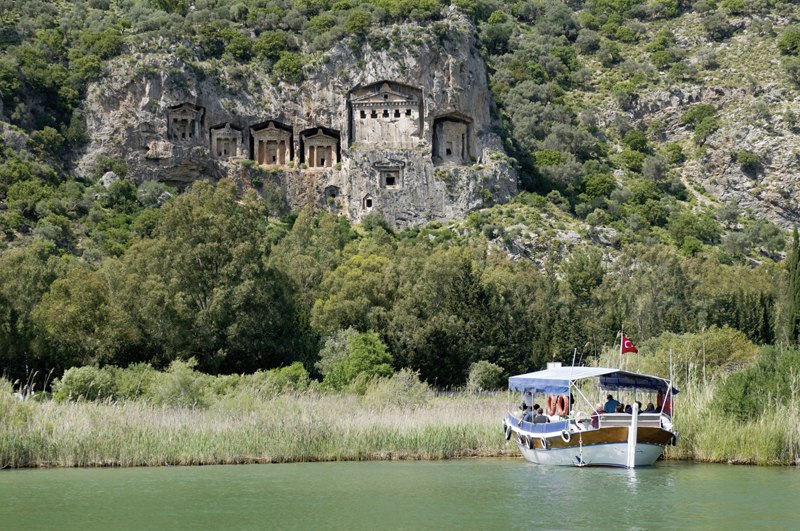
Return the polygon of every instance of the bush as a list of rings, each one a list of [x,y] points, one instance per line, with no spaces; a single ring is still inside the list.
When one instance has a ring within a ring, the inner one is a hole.
[[[651,56],[651,61],[655,67],[660,70],[664,70],[673,65],[679,58],[675,52],[671,50],[662,50],[654,52]]]
[[[731,375],[717,387],[714,401],[719,411],[743,421],[760,418],[767,410],[796,397],[799,391],[796,376],[800,370],[800,350],[765,346],[756,365]]]
[[[197,361],[191,357],[188,361],[176,360],[172,362],[166,372],[158,374],[154,380],[149,398],[157,405],[177,407],[206,407],[209,402],[209,376],[195,371]]]
[[[787,57],[782,62],[783,67],[787,74],[789,78],[796,86],[800,87],[800,57]]]
[[[372,16],[368,11],[361,9],[355,9],[349,13],[348,17],[344,24],[344,31],[349,34],[355,36],[362,36],[367,34],[371,26]]]
[[[714,117],[706,117],[695,127],[694,138],[695,142],[699,145],[702,145],[710,135],[714,133],[719,127],[719,121]]]
[[[284,51],[280,53],[280,57],[273,66],[272,73],[278,77],[291,82],[299,82],[302,78],[304,63],[304,58],[299,54],[294,52]]]
[[[692,106],[681,116],[680,121],[681,124],[690,124],[695,126],[703,120],[710,117],[714,117],[716,111],[713,105],[707,104],[697,104]]]
[[[648,145],[646,136],[643,132],[636,129],[633,129],[626,134],[623,139],[623,143],[627,145],[630,149],[642,152],[648,152]]]
[[[380,409],[388,406],[409,409],[427,405],[432,400],[434,393],[427,383],[420,381],[418,372],[405,368],[394,374],[389,378],[381,378],[372,380],[367,386],[363,394],[364,401]]]
[[[54,398],[58,401],[83,399],[88,400],[96,400],[114,397],[116,391],[111,371],[93,366],[67,368],[62,378],[54,380],[53,385]]]
[[[788,55],[800,55],[800,27],[794,26],[786,29],[780,36],[777,42],[777,46],[781,53]]]
[[[288,43],[286,33],[277,29],[276,31],[268,31],[261,34],[253,45],[252,50],[255,55],[260,58],[274,60],[279,58],[280,54],[288,49]]]
[[[387,351],[386,346],[375,332],[367,332],[358,334],[350,335],[347,340],[347,355],[343,358],[330,364],[328,371],[323,381],[324,386],[340,390],[354,383],[358,377],[360,384],[365,384],[369,380],[378,377],[386,377],[393,374],[391,355]]]
[[[506,386],[505,377],[505,372],[503,368],[486,360],[481,360],[470,365],[468,377],[466,385],[468,391],[472,392],[476,392],[499,389]]]
[[[759,156],[751,151],[742,150],[737,153],[736,158],[738,164],[739,164],[742,171],[747,174],[751,174],[755,173],[760,169],[761,163]]]
[[[718,11],[705,18],[703,25],[707,35],[712,40],[717,41],[721,41],[729,37],[733,33],[735,28],[729,23],[725,14],[719,11]]]
[[[302,390],[308,388],[310,381],[308,372],[301,362],[295,362],[289,366],[265,371],[258,371],[252,375],[243,377],[255,391],[258,395],[264,398],[268,398],[284,392]]]

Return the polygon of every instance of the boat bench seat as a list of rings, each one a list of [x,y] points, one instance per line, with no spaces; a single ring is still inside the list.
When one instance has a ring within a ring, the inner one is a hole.
[[[629,427],[631,423],[631,414],[621,413],[609,413],[601,415],[600,420],[600,427]],[[640,414],[638,418],[638,427],[661,428],[660,414]]]

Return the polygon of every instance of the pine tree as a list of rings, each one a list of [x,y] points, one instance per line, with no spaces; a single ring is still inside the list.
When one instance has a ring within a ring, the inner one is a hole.
[[[788,338],[790,342],[797,344],[800,339],[800,245],[798,242],[798,231],[796,226],[793,232],[793,241],[788,264],[789,292],[788,327]]]

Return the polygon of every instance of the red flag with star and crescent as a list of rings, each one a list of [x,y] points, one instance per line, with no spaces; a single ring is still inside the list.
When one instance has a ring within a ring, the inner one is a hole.
[[[630,339],[623,335],[622,338],[622,344],[621,353],[638,353],[638,349],[635,346]]]

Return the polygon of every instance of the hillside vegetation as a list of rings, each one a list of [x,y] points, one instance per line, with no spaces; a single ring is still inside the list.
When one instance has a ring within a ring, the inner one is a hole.
[[[757,345],[795,342],[798,334],[795,268],[785,266],[786,226],[796,219],[790,177],[797,166],[797,92],[800,79],[800,9],[794,2],[711,0],[470,1],[400,0],[340,1],[241,0],[237,1],[103,0],[50,2],[4,0],[0,2],[0,231],[0,364],[9,378],[25,382],[35,374],[39,384],[73,366],[149,364],[162,369],[175,360],[195,358],[199,370],[216,374],[247,373],[301,362],[314,377],[349,383],[368,366],[382,367],[372,377],[407,368],[435,387],[463,386],[473,363],[485,360],[508,374],[537,368],[552,359],[567,361],[576,346],[586,359],[611,346],[621,326],[636,341],[719,329]],[[375,212],[359,227],[335,215],[305,210],[284,216],[285,205],[275,190],[239,190],[227,180],[211,185],[203,174],[185,194],[153,181],[138,184],[134,176],[104,185],[98,181],[107,170],[127,176],[123,160],[101,159],[91,176],[77,176],[74,165],[87,137],[81,104],[90,83],[103,83],[107,61],[133,54],[168,53],[204,72],[243,77],[257,63],[275,83],[303,83],[334,45],[389,50],[405,45],[390,35],[394,25],[411,25],[431,38],[447,40],[440,20],[447,9],[460,10],[472,19],[487,64],[508,153],[515,158],[524,191],[510,203],[475,212],[465,220],[394,232]]]

